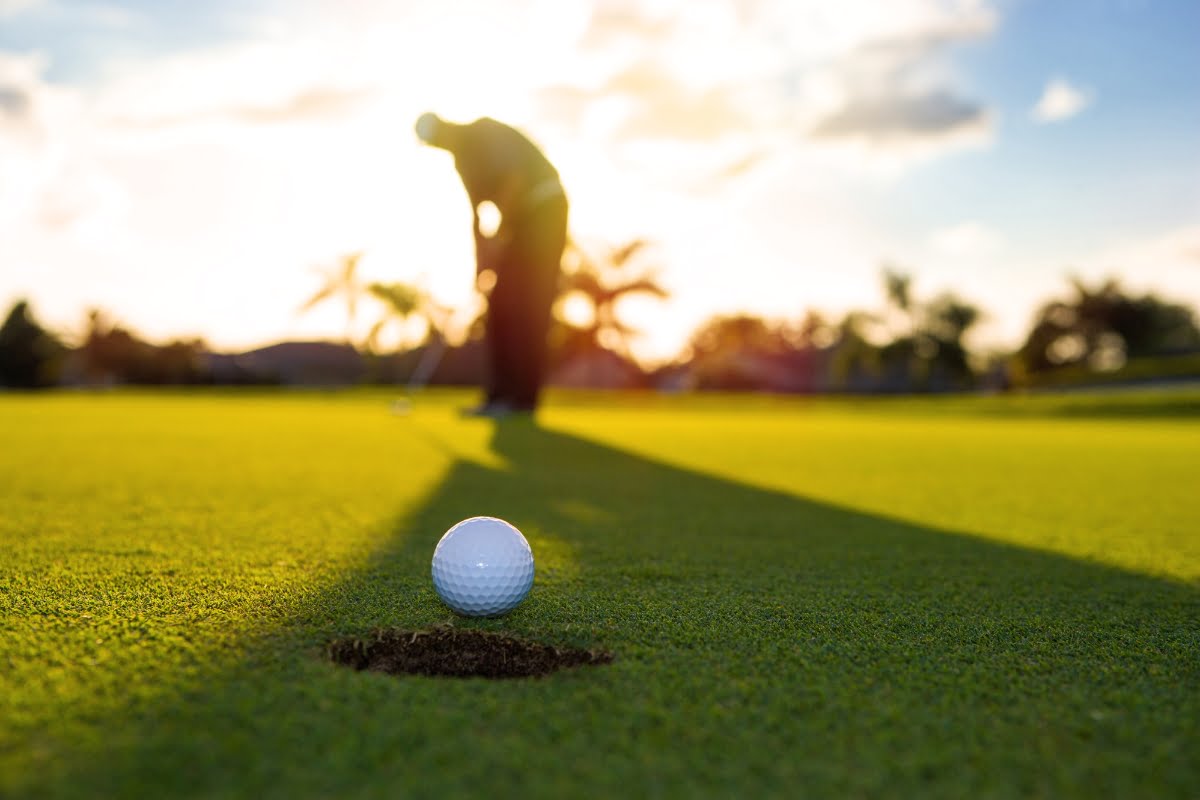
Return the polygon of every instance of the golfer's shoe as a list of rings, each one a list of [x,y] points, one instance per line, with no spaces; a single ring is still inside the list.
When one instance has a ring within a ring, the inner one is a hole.
[[[533,412],[532,408],[519,407],[507,401],[491,401],[463,411],[463,416],[496,419],[501,419],[515,415],[527,415]]]

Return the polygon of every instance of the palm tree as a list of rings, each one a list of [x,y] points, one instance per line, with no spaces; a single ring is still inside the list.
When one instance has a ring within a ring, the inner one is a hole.
[[[969,352],[964,341],[966,334],[984,315],[980,308],[947,291],[924,304],[923,309],[922,337],[933,344],[929,367],[938,369],[942,381],[949,381],[952,385],[962,388],[971,386],[975,379]]]
[[[358,277],[357,271],[363,252],[355,252],[343,256],[335,266],[327,270],[320,270],[325,282],[300,308],[299,312],[304,313],[327,300],[340,297],[345,303],[347,318],[346,341],[351,344],[353,336],[353,328],[356,317],[359,300],[367,290]]]
[[[628,341],[640,332],[618,319],[616,309],[618,302],[625,297],[641,293],[664,299],[670,295],[656,280],[652,268],[644,269],[633,275],[627,275],[626,270],[648,244],[645,240],[636,239],[626,244],[611,248],[598,259],[594,258],[573,240],[569,245],[576,262],[575,268],[567,274],[564,285],[564,293],[577,292],[588,300],[592,308],[592,321],[580,331],[590,349],[601,349],[604,338],[609,339],[628,356]]]
[[[1078,278],[1070,278],[1074,297],[1051,299],[1037,311],[1034,323],[1018,355],[1026,371],[1033,372],[1076,364],[1104,370],[1106,364],[1123,363],[1125,359],[1190,350],[1200,346],[1200,329],[1195,322],[1193,310],[1186,305],[1163,300],[1152,294],[1137,296],[1127,293],[1116,280],[1108,279],[1091,288]]]
[[[397,282],[388,283],[374,282],[366,287],[367,293],[383,306],[383,313],[370,329],[365,342],[366,348],[371,351],[375,350],[379,335],[392,321],[402,322],[415,314],[422,312],[428,302],[425,293],[419,289],[408,284]]]
[[[368,348],[373,349],[381,332],[393,321],[402,322],[413,316],[423,317],[428,325],[427,341],[437,341],[446,339],[446,330],[453,315],[453,308],[436,303],[427,291],[415,285],[399,282],[374,282],[366,286],[367,294],[383,305],[383,313],[369,331],[366,342]]]
[[[977,323],[984,314],[979,308],[951,293],[943,293],[928,303],[925,309],[927,319],[926,326],[938,339],[960,345],[967,331]]]
[[[921,301],[914,296],[912,275],[885,264],[882,276],[888,307],[892,340],[880,349],[881,362],[887,374],[885,379],[914,388],[928,388],[933,381],[948,380],[966,386],[973,378],[963,339],[968,330],[981,318],[982,312],[976,307],[950,293],[945,293],[928,301]]]
[[[912,297],[912,275],[900,271],[897,267],[885,265],[883,272],[884,285],[886,297],[889,303],[893,307],[904,317],[908,324],[908,329],[905,335],[910,337],[915,334],[914,305]]]

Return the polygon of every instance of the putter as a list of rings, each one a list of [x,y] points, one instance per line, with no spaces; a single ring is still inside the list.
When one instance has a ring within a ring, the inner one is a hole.
[[[408,414],[411,410],[415,394],[427,386],[435,371],[444,356],[448,346],[445,337],[438,337],[436,344],[427,347],[410,376],[406,384],[404,397],[394,400],[392,406],[392,414],[401,415]]]

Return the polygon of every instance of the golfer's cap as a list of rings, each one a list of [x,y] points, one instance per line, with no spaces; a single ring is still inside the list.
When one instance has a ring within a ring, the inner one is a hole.
[[[436,138],[438,130],[441,125],[441,121],[437,115],[429,112],[426,112],[419,117],[415,126],[416,134],[423,142],[432,144]]]

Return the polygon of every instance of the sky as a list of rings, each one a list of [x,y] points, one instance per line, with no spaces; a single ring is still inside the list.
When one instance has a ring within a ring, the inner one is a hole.
[[[365,279],[415,282],[457,310],[458,325],[477,314],[469,207],[448,154],[418,144],[411,125],[424,110],[461,122],[488,115],[526,131],[558,168],[570,197],[572,235],[596,253],[639,237],[652,242],[637,267],[654,271],[672,297],[631,299],[621,312],[641,332],[634,350],[648,364],[677,354],[694,328],[711,315],[748,312],[780,320],[882,306],[882,268],[909,272],[918,299],[950,290],[985,309],[976,347],[1018,345],[1039,301],[1068,292],[1067,276],[1104,279],[1200,305],[1200,2],[1175,0],[482,0],[373,2],[0,0],[0,305],[27,297],[42,322],[77,337],[93,307],[154,340],[199,336],[218,349],[237,350],[286,339],[346,336],[346,310],[332,303],[299,313],[327,270],[357,251]],[[368,307],[351,330],[360,335],[375,321]],[[398,341],[421,335],[416,328],[392,332]]]

